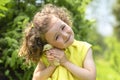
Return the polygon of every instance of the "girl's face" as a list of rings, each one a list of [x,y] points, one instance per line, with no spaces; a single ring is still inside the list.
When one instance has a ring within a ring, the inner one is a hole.
[[[69,26],[64,22],[60,19],[52,15],[51,18],[51,19],[48,31],[45,33],[45,37],[48,43],[58,48],[63,49],[67,47],[73,43],[74,39],[74,35],[73,31],[70,26]]]

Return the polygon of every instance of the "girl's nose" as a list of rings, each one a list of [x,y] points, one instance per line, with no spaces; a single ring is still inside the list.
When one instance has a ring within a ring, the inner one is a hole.
[[[67,40],[68,36],[67,32],[62,32],[62,36],[64,40]]]

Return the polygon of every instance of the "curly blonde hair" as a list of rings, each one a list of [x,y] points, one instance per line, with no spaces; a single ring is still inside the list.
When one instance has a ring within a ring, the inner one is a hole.
[[[50,22],[51,18],[50,14],[51,15],[54,15],[59,18],[63,21],[70,26],[72,26],[72,23],[70,15],[67,9],[66,8],[58,7],[54,5],[50,4],[46,4],[42,9],[41,11],[37,12],[33,18],[32,22],[30,23],[29,24],[27,28],[26,28],[24,32],[25,32],[25,33],[22,45],[21,45],[19,53],[20,56],[25,56],[25,57],[27,61],[29,60],[33,61],[38,62],[43,53],[43,46],[48,43],[47,42],[45,39],[44,35],[48,30],[48,26]]]

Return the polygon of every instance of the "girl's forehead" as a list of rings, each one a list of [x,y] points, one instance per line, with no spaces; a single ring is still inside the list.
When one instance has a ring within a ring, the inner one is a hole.
[[[62,23],[62,21],[58,18],[54,16],[51,16],[51,22],[50,20],[48,31],[52,29],[55,29],[59,28],[59,27]]]
[[[54,22],[56,23],[51,24],[51,25],[48,30],[48,33],[51,34],[52,33],[53,34],[58,32],[61,24],[59,21]]]
[[[60,19],[53,15],[51,15],[51,20],[49,25],[51,26],[49,27],[55,26],[53,25],[57,24]]]
[[[58,18],[54,17],[51,19],[51,23],[49,28],[45,35],[47,36],[45,37],[51,36],[51,39],[54,35],[55,37],[55,33],[56,35],[60,30],[61,25],[63,24],[61,20]]]

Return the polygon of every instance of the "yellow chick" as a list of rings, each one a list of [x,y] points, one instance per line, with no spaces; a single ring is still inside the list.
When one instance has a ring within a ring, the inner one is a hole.
[[[45,51],[49,50],[53,48],[53,46],[49,44],[46,44],[45,46],[44,44],[43,51]]]

